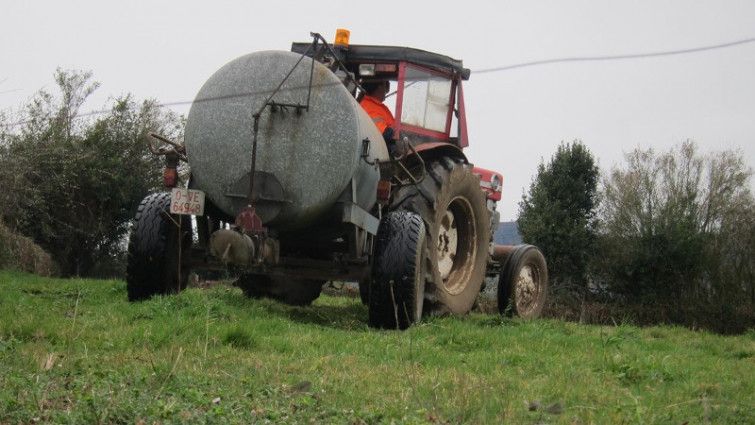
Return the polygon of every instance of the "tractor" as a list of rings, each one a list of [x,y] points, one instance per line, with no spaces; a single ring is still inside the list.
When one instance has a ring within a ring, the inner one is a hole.
[[[131,302],[184,289],[191,271],[221,271],[232,275],[245,296],[272,298],[291,305],[309,305],[319,296],[326,282],[358,282],[360,298],[367,306],[370,327],[404,330],[428,315],[462,315],[471,312],[487,282],[497,282],[499,312],[529,318],[541,314],[547,293],[547,267],[542,253],[532,245],[498,246],[492,240],[500,218],[495,206],[501,198],[501,174],[473,166],[463,152],[469,144],[463,86],[472,73],[459,60],[414,48],[373,45],[349,45],[349,31],[339,30],[332,45],[315,32],[311,42],[294,42],[290,51],[262,51],[236,58],[217,70],[199,90],[188,113],[183,145],[154,133],[149,149],[166,160],[162,178],[167,191],[147,196],[138,207],[129,240],[126,282]],[[358,101],[369,82],[386,81],[393,89],[386,100],[396,116],[392,131],[381,133]],[[180,174],[180,162],[188,163],[189,175]]]

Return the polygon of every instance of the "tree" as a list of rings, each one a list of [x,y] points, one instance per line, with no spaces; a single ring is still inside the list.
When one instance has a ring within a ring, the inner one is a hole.
[[[755,208],[749,182],[752,172],[745,164],[740,152],[725,151],[704,156],[699,155],[693,141],[687,141],[666,153],[656,154],[652,149],[632,151],[625,156],[628,163],[625,169],[615,168],[603,183],[601,254],[602,283],[607,291],[637,301],[652,301],[674,304],[680,302],[735,302],[742,299],[755,299],[753,292],[753,267],[755,232]]]
[[[519,204],[518,225],[523,241],[537,245],[543,252],[548,262],[549,274],[553,283],[552,287],[556,289],[560,286],[584,289],[587,283],[588,265],[594,249],[596,224],[595,217],[598,200],[597,188],[600,172],[589,149],[579,141],[566,144],[562,143],[548,165],[541,163],[530,187],[529,193],[523,194],[522,200]]]
[[[0,215],[9,227],[35,240],[58,261],[62,275],[90,275],[99,271],[122,250],[122,244],[137,205],[146,194],[156,189],[160,178],[160,162],[145,149],[148,133],[154,131],[176,138],[181,131],[181,122],[175,115],[160,108],[155,101],[145,101],[139,105],[128,95],[114,100],[111,111],[96,118],[78,116],[79,109],[100,84],[91,81],[91,72],[67,71],[58,69],[55,76],[60,96],[40,91],[24,109],[18,126],[4,127],[0,152],[0,183],[5,189],[1,196]]]

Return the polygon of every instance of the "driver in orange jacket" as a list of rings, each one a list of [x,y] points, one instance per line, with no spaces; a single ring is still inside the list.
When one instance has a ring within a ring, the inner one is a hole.
[[[394,118],[390,110],[385,106],[383,102],[390,89],[390,83],[387,79],[383,81],[376,81],[363,83],[362,86],[365,90],[365,94],[359,103],[362,107],[372,119],[388,145],[390,150],[395,145],[394,134]]]

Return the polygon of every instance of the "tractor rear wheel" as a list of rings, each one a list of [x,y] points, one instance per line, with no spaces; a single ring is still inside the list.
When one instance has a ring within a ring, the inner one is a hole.
[[[420,215],[425,222],[427,235],[425,271],[426,278],[425,301],[425,313],[437,315],[452,314],[466,314],[472,309],[484,281],[491,233],[489,223],[490,219],[485,197],[479,185],[479,178],[473,174],[470,167],[457,158],[441,157],[426,164],[427,174],[420,184],[404,186],[396,192],[393,204],[395,209],[410,211]]]
[[[192,242],[191,225],[189,218],[169,214],[170,193],[156,193],[146,197],[138,207],[129,239],[126,276],[128,301],[144,300],[154,295],[178,292],[185,288],[189,272],[191,240]]]
[[[499,277],[498,290],[498,306],[500,314],[508,314],[524,318],[536,318],[540,316],[544,307],[547,293],[548,275],[546,261],[539,249],[531,245],[518,245],[506,259]]]
[[[375,247],[371,278],[369,282],[368,310],[369,314],[369,325],[376,328],[397,329],[405,329],[421,320],[423,308],[425,280],[423,271],[426,243],[425,227],[422,218],[416,214],[404,211],[395,211],[387,214],[381,221],[375,241]]]
[[[321,280],[303,278],[273,277],[262,275],[247,274],[240,277],[234,282],[234,286],[239,287],[248,298],[271,298],[289,305],[303,306],[309,305],[320,296],[325,281]]]

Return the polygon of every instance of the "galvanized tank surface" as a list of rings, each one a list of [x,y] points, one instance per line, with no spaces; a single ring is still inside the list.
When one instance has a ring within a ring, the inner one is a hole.
[[[375,159],[387,160],[388,152],[382,137],[371,120],[335,75],[318,61],[314,63],[311,94],[309,90],[313,59],[305,58],[295,67],[301,55],[280,51],[267,51],[249,54],[231,61],[211,76],[198,93],[189,112],[185,133],[185,141],[194,186],[206,192],[207,197],[224,212],[235,217],[248,202],[248,193],[253,141],[254,115],[290,71],[295,69],[272,100],[279,104],[296,104],[306,106],[309,95],[309,110],[298,113],[294,107],[264,108],[259,123],[254,204],[263,223],[285,230],[301,228],[314,221],[336,201],[343,192],[355,193],[354,203],[368,212],[374,205],[379,171],[374,164]],[[362,158],[364,138],[371,140],[368,157]]]

